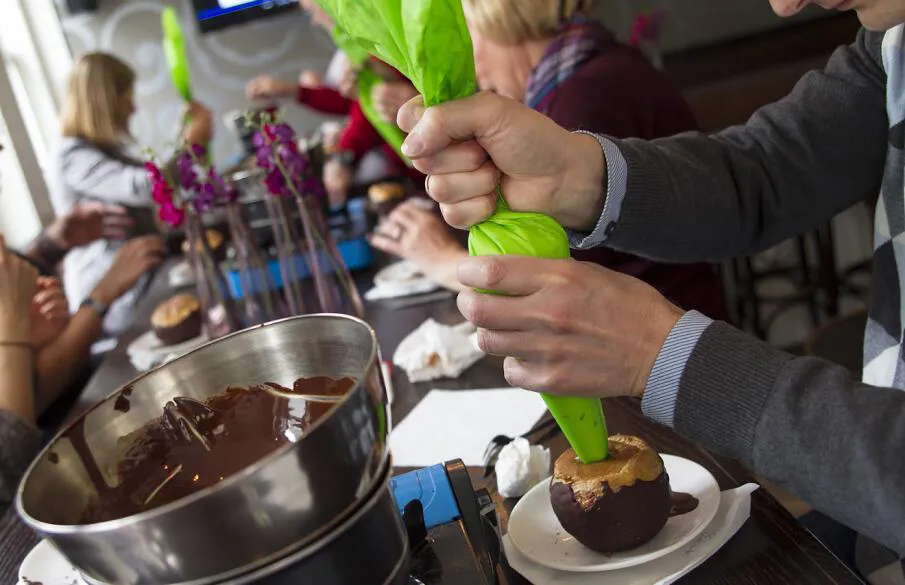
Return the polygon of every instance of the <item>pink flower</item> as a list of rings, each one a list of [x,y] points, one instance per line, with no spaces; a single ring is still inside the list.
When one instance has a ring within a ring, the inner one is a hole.
[[[179,227],[183,222],[185,218],[185,211],[175,205],[172,201],[168,201],[161,204],[159,211],[159,216],[161,220],[173,227]]]
[[[159,204],[172,203],[172,189],[162,180],[153,183],[152,190],[152,197],[155,202]]]
[[[144,167],[147,171],[152,181],[157,182],[163,180],[163,176],[161,170],[155,163],[151,161],[147,161],[144,165]]]

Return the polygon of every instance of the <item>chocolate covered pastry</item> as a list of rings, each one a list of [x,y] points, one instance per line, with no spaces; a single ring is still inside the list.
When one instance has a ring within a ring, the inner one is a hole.
[[[200,302],[194,295],[181,294],[170,298],[156,307],[151,316],[150,323],[153,330],[162,343],[166,346],[176,345],[198,337],[201,333],[203,322]]]
[[[405,193],[404,188],[401,184],[384,182],[372,185],[369,189],[368,195],[371,208],[379,217],[384,217],[390,214],[404,199]]]
[[[112,487],[101,475],[93,480],[99,494],[88,506],[80,519],[83,525],[126,517],[170,503],[214,485],[302,437],[313,424],[328,413],[337,403],[309,401],[300,414],[288,398],[272,393],[267,387],[277,387],[282,394],[310,394],[342,396],[354,387],[356,380],[346,377],[338,379],[315,377],[298,380],[291,389],[265,384],[249,388],[229,388],[225,392],[202,401],[180,397],[172,399],[162,408],[162,415],[119,441],[118,450],[121,454],[107,474],[116,480]],[[72,441],[78,444],[79,427],[74,427]]]
[[[609,458],[603,461],[591,464],[582,464],[571,448],[556,460],[550,490],[552,508],[564,529],[586,547],[601,553],[612,553],[633,549],[650,541],[660,532],[670,515],[672,506],[669,479],[660,456],[640,438],[623,435],[609,436]]]
[[[207,243],[215,260],[221,263],[226,257],[226,250],[225,239],[222,233],[213,229],[208,229],[204,231]],[[190,248],[189,240],[185,240],[181,247],[183,254],[188,255]],[[197,240],[195,249],[199,252],[203,252],[203,243]]]

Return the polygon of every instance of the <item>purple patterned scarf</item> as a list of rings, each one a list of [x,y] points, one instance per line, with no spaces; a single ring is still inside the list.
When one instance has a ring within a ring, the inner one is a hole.
[[[571,77],[577,69],[598,53],[604,43],[613,40],[612,34],[596,21],[577,15],[561,26],[556,36],[549,46],[543,58],[533,72],[527,85],[525,103],[534,109],[547,115],[556,89]]]

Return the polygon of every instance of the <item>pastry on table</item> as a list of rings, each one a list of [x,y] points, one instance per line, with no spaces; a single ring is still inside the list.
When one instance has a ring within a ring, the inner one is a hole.
[[[226,257],[226,243],[223,234],[217,230],[213,229],[208,229],[204,231],[207,243],[215,260],[221,263]],[[181,247],[183,254],[188,255],[190,250],[190,244],[186,238]],[[199,253],[203,251],[203,245],[200,241],[196,243],[196,249]]]
[[[388,215],[405,199],[405,191],[403,185],[398,183],[386,182],[373,184],[368,191],[368,196],[371,209],[380,217],[384,217]]]
[[[669,479],[660,455],[641,438],[625,435],[609,436],[609,457],[604,461],[588,464],[581,463],[571,448],[555,461],[553,478],[550,485],[551,504],[554,512],[565,530],[584,546],[601,553],[615,553],[639,547],[653,539],[665,525],[671,513],[671,493]]]
[[[150,323],[153,330],[164,346],[173,346],[201,336],[203,323],[200,301],[194,295],[186,294],[181,294],[170,298],[156,307],[151,316]]]

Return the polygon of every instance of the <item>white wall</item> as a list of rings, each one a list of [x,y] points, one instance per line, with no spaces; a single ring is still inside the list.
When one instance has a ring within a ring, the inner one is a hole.
[[[169,4],[179,10],[185,33],[195,96],[221,114],[236,109],[249,109],[243,93],[246,81],[261,73],[270,73],[294,80],[304,68],[324,70],[333,50],[332,43],[323,32],[315,30],[301,13],[287,13],[228,30],[202,35],[196,28],[189,0],[104,0],[97,14],[62,17],[63,27],[73,54],[101,50],[113,53],[130,63],[138,72],[137,101],[139,113],[133,126],[134,133],[141,145],[161,150],[175,138],[182,105],[172,86],[165,66],[161,44],[160,17],[162,9]],[[238,143],[222,124],[218,126],[214,149],[215,160],[222,162],[238,151]],[[289,107],[286,118],[300,129],[314,128],[317,118],[300,108]]]

